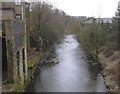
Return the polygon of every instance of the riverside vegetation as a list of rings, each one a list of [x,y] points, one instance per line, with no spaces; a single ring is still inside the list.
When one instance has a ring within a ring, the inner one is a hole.
[[[105,81],[107,85],[110,90],[111,91],[116,92],[114,91],[118,91],[119,84],[119,79],[120,79],[118,75],[119,75],[119,71],[118,70],[119,66],[118,64],[119,58],[118,54],[120,46],[119,47],[118,36],[119,35],[118,28],[118,23],[119,19],[116,17],[114,17],[112,21],[112,23],[106,22],[108,23],[104,23],[101,19],[97,20],[96,18],[91,18],[85,19],[82,21],[80,21],[81,25],[81,27],[76,26],[75,28],[75,32],[79,41],[82,45],[86,51],[87,51],[91,58],[101,66],[103,71],[102,72],[103,75],[105,79]],[[91,23],[85,24],[84,23],[85,20],[90,20],[92,19]],[[118,13],[117,11],[116,16],[120,16],[120,12],[118,9]]]
[[[118,52],[120,47],[118,44],[118,24],[119,18],[118,20],[117,16],[120,16],[120,11],[118,10],[115,17],[113,17],[112,23],[106,22],[108,23],[104,23],[104,21],[101,21],[101,17],[99,20],[95,20],[97,19],[92,17],[90,18],[86,18],[72,17],[66,14],[65,12],[58,9],[47,3],[43,2],[33,2],[35,3],[31,3],[31,12],[30,16],[31,22],[30,41],[30,51],[31,59],[29,62],[29,67],[33,67],[36,60],[35,60],[31,58],[35,58],[32,56],[38,56],[42,57],[44,53],[45,54],[48,53],[49,49],[51,49],[55,43],[57,43],[61,37],[65,34],[71,33],[75,33],[77,36],[78,41],[82,44],[83,48],[85,49],[95,62],[97,62],[104,67],[103,69],[103,73],[101,74],[105,75],[105,80],[107,85],[110,89],[110,91],[118,91],[118,83],[120,78],[118,78]],[[90,20],[92,19],[91,23],[84,23],[89,20]],[[38,62],[40,61],[38,58]]]

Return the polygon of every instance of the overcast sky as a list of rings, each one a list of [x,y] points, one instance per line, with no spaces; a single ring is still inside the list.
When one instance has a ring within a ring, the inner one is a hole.
[[[120,0],[46,0],[44,1],[49,1],[51,4],[59,9],[63,10],[64,11],[68,14],[72,16],[87,16],[91,17],[89,16],[100,17],[113,17],[115,14],[116,8],[117,10],[118,3]]]

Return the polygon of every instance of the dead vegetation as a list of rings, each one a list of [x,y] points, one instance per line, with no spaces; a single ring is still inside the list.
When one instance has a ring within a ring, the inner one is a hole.
[[[118,51],[113,51],[115,52],[109,51],[102,51],[99,56],[101,61],[105,66],[104,71],[103,69],[103,73],[105,76],[105,80],[107,85],[110,89],[110,91],[114,92],[118,92],[119,91],[118,84],[120,78],[118,78],[118,76],[119,70],[118,72],[119,67],[118,64],[119,60],[118,55]]]

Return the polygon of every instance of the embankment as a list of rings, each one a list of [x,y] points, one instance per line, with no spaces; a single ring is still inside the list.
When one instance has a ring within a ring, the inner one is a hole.
[[[118,83],[120,78],[118,76],[118,72],[119,74],[118,70],[119,64],[118,63],[119,59],[118,55],[118,51],[116,51],[112,52],[103,50],[99,55],[99,58],[103,66],[104,66],[103,73],[106,84],[108,87],[111,93],[112,92],[116,92],[120,91],[118,87]]]

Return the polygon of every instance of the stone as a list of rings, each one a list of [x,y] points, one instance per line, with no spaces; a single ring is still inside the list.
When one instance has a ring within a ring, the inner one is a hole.
[[[92,63],[93,66],[97,66],[97,63]]]
[[[40,65],[39,67],[36,69],[40,69]]]
[[[50,61],[54,63],[59,63],[57,58],[54,58]]]

